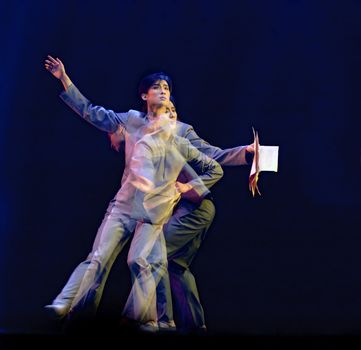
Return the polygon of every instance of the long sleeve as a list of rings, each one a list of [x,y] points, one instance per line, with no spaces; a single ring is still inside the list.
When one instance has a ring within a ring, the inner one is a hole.
[[[193,199],[198,198],[202,198],[206,196],[209,192],[209,188],[219,181],[223,175],[223,171],[221,167],[218,162],[212,159],[205,154],[200,152],[198,149],[191,145],[189,141],[183,138],[186,147],[185,158],[187,163],[183,169],[182,174],[183,178],[186,178],[188,183],[192,185],[193,188],[190,193],[189,193],[182,197],[192,197]]]
[[[244,165],[248,164],[246,157],[246,146],[240,146],[232,148],[224,149],[217,147],[211,145],[197,135],[192,126],[188,125],[188,127],[183,135],[179,135],[189,140],[191,144],[195,147],[201,152],[205,154],[209,157],[217,161],[220,165],[225,166],[233,166]]]
[[[84,96],[81,93],[73,83],[67,90],[68,91],[64,91],[60,94],[60,98],[74,111],[84,119],[91,124],[101,130],[110,133],[115,132],[120,126],[125,127],[128,117],[128,113],[115,113],[114,111],[106,109],[100,106],[94,105]]]

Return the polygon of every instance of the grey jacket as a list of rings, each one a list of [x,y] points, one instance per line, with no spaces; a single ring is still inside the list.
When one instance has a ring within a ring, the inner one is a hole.
[[[133,185],[137,188],[134,196],[133,205],[132,217],[138,220],[150,222],[154,224],[164,224],[170,217],[176,204],[180,198],[180,193],[176,190],[175,183],[180,173],[182,172],[187,174],[187,183],[192,184],[192,190],[187,192],[188,196],[193,196],[194,199],[199,200],[209,193],[209,188],[219,180],[223,175],[222,169],[216,161],[210,158],[191,145],[187,139],[174,135],[167,138],[162,138],[162,131],[159,130],[143,137],[136,143],[129,167],[130,171],[129,179]]]
[[[84,119],[99,129],[108,133],[112,133],[118,130],[120,126],[123,130],[126,150],[126,155],[131,153],[127,152],[127,148],[133,148],[135,139],[138,136],[136,130],[144,126],[147,122],[146,114],[135,110],[130,110],[124,113],[118,113],[93,104],[81,94],[74,84],[69,87],[67,91],[63,91],[60,96],[65,103]],[[222,166],[235,166],[248,164],[246,160],[246,146],[238,146],[233,148],[223,149],[213,146],[198,136],[191,125],[177,121],[177,135],[189,140],[191,144],[200,151],[216,161]],[[131,136],[135,134],[135,138]]]
[[[129,166],[135,145],[144,135],[144,130],[148,122],[147,114],[134,110],[130,110],[124,113],[118,113],[93,104],[84,96],[81,93],[73,83],[68,89],[60,94],[61,99],[74,111],[85,120],[102,131],[109,133],[113,133],[121,129],[124,136],[125,152],[125,167],[122,179],[122,185],[116,196],[118,202],[126,217],[129,218],[130,212],[129,200],[134,197],[134,188],[128,180],[130,170]],[[199,137],[195,132],[191,125],[177,121],[176,135],[189,141],[191,145],[209,157],[215,160],[221,165],[233,166],[247,164],[246,157],[246,146],[241,146],[223,150],[210,144]]]

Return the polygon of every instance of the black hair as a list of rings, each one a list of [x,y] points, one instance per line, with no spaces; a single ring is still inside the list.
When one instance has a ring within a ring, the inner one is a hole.
[[[173,95],[171,95],[170,98],[170,100],[173,104],[176,109],[176,103],[175,99]]]
[[[144,93],[147,93],[151,86],[157,81],[161,80],[165,80],[168,84],[170,92],[172,92],[172,81],[171,79],[166,73],[162,72],[157,72],[143,77],[139,84],[138,89],[139,96]]]
[[[168,83],[170,94],[172,91],[172,86],[173,84],[171,79],[166,73],[162,72],[157,72],[146,76],[142,78],[138,86],[138,93],[140,98],[143,93],[147,93],[151,86],[156,82],[160,80],[164,80]],[[145,112],[146,108],[146,102],[142,100],[143,105],[143,109]]]

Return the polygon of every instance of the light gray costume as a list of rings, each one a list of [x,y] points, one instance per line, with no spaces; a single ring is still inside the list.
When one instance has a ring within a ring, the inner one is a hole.
[[[180,199],[180,193],[176,190],[175,183],[181,171],[188,174],[189,181],[200,202],[209,192],[208,188],[222,177],[223,171],[218,163],[200,152],[187,140],[159,128],[150,134],[145,135],[136,143],[130,165],[130,172],[128,179],[136,189],[134,197],[128,204],[133,207],[131,217],[138,221],[128,255],[128,262],[131,272],[133,285],[123,312],[126,317],[138,321],[143,324],[150,323],[154,326],[162,325],[162,320],[158,323],[157,309],[172,309],[171,300],[166,298],[167,289],[163,286],[169,286],[166,245],[163,233],[163,226],[171,217],[174,207]],[[175,326],[171,319],[167,319],[167,327]],[[163,280],[158,289],[159,280]],[[199,176],[195,172],[192,167],[198,171]],[[171,305],[163,305],[164,301]],[[166,126],[170,131],[169,122]]]
[[[102,223],[99,228],[91,251],[87,258],[77,266],[59,295],[53,300],[53,305],[63,305],[70,309],[85,308],[93,313],[97,309],[109,271],[116,258],[130,237],[135,228],[135,221],[130,218],[131,209],[128,202],[121,195],[131,190],[126,183],[129,172],[130,158],[135,144],[142,134],[141,130],[148,122],[146,115],[140,111],[130,110],[125,113],[119,113],[94,105],[79,92],[75,85],[71,85],[67,91],[63,91],[60,96],[66,104],[85,120],[104,132],[113,133],[122,127],[124,136],[125,148],[125,167],[123,175],[121,189],[110,203]],[[192,203],[186,200],[181,199],[172,216],[164,228],[164,234],[167,247],[168,267],[174,302],[173,306],[175,311],[178,315],[177,326],[181,328],[199,328],[205,326],[204,313],[200,301],[194,277],[189,267],[214,217],[215,209],[211,200],[205,199],[199,204]],[[233,166],[247,164],[246,157],[246,146],[241,146],[225,150],[212,146],[198,136],[190,125],[177,121],[177,135],[186,139],[201,152],[223,165]],[[159,319],[166,322],[172,318],[171,309],[158,309]],[[167,298],[171,297],[168,289]]]

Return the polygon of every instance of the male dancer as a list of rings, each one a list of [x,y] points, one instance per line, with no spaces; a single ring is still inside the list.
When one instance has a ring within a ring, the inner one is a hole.
[[[164,229],[169,264],[168,268],[173,291],[177,294],[174,299],[183,301],[180,305],[175,305],[175,312],[181,315],[178,324],[179,328],[189,330],[205,329],[204,313],[200,301],[194,277],[189,267],[213,219],[215,212],[214,205],[210,198],[204,198],[197,204],[183,198],[178,204],[172,216]],[[108,274],[115,259],[130,237],[130,233],[134,230],[134,225],[129,218],[129,203],[123,202],[118,193],[110,203],[106,214],[97,234],[92,250],[87,259],[78,265],[61,292],[47,308],[61,317],[77,306],[88,305],[95,311],[99,303]],[[147,124],[155,106],[169,101],[172,83],[167,75],[160,73],[155,73],[144,78],[139,85],[139,95],[146,105],[147,113],[131,110],[125,113],[119,113],[94,105],[79,92],[66,73],[64,66],[60,59],[49,56],[45,63],[45,68],[63,83],[64,89],[60,96],[74,111],[87,121],[101,130],[111,134],[122,129],[125,143],[125,166],[122,183],[126,183],[129,170],[128,166],[134,145],[141,136],[140,130]],[[247,164],[246,157],[246,152],[253,153],[253,145],[242,146],[224,150],[210,145],[199,137],[190,125],[177,122],[177,135],[188,139],[193,146],[203,153],[216,160],[222,165],[238,165]],[[168,318],[169,310],[158,310],[162,324],[172,326],[172,320]]]

